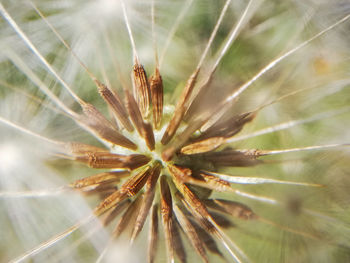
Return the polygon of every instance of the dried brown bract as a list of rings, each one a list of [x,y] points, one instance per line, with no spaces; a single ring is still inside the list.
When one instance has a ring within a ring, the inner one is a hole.
[[[145,71],[143,66],[137,62],[136,62],[134,66],[133,71],[132,78],[133,76],[134,93],[137,99],[137,104],[139,105],[142,116],[146,118],[148,116],[150,101],[150,95],[149,84],[147,78],[146,71]]]
[[[153,122],[155,129],[159,129],[161,124],[163,111],[163,82],[158,68],[156,68],[155,72],[150,78],[150,88],[152,101],[153,109]]]

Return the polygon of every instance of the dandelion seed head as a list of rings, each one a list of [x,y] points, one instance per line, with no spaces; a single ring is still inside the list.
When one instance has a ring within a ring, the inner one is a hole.
[[[32,58],[17,56],[11,46],[13,35],[4,30],[6,51],[4,69],[9,62],[15,68],[11,74],[0,73],[8,89],[7,82],[26,87],[27,83],[17,76],[31,80],[30,93],[40,94],[38,106],[21,119],[5,113],[0,122],[32,138],[27,145],[13,150],[10,141],[0,145],[9,155],[0,154],[6,163],[1,181],[0,196],[5,198],[6,215],[13,221],[14,243],[23,243],[23,253],[15,261],[28,260],[47,261],[51,254],[56,261],[147,261],[183,261],[189,260],[250,262],[263,259],[268,262],[290,261],[315,262],[323,258],[330,260],[340,257],[349,240],[345,236],[349,231],[344,215],[348,206],[340,210],[338,201],[345,198],[329,180],[333,165],[330,159],[348,147],[339,116],[348,116],[344,87],[348,87],[343,61],[334,41],[322,37],[328,32],[342,38],[333,27],[345,28],[343,19],[324,24],[317,21],[316,3],[301,4],[290,2],[236,1],[202,2],[187,0],[180,3],[100,0],[66,4],[37,2],[39,10],[29,12],[30,18],[14,15],[13,7],[0,5],[2,15],[24,44],[18,51]],[[333,108],[325,101],[330,98],[344,107]],[[5,261],[19,254],[15,251],[5,255]],[[341,231],[328,228],[336,220]],[[19,171],[13,159],[22,158]],[[20,115],[23,108],[9,107]],[[41,39],[47,39],[47,44],[40,46]],[[336,67],[339,56],[343,66]],[[42,153],[30,155],[32,149]],[[323,156],[314,152],[328,152]]]

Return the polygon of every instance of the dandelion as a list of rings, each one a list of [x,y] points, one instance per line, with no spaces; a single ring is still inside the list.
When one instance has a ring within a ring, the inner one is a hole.
[[[78,5],[62,2],[27,2],[15,16],[13,3],[0,3],[0,12],[5,22],[1,27],[3,54],[1,58],[3,96],[0,119],[6,132],[0,145],[2,221],[7,226],[0,250],[8,250],[0,260],[15,262],[35,261],[104,262],[125,261],[140,262],[211,261],[248,262],[339,262],[349,259],[348,179],[346,174],[349,140],[346,130],[349,112],[347,91],[349,80],[346,72],[348,48],[342,35],[349,23],[350,14],[343,14],[338,4],[300,5],[296,3],[273,3],[268,1],[214,2],[185,1],[180,4],[172,3],[100,0],[95,2],[84,2]],[[337,18],[320,21],[318,16],[327,14],[330,8],[335,11]],[[204,12],[205,8],[213,8],[215,19]],[[193,29],[204,32],[205,36],[191,34]],[[47,35],[56,40],[42,44]],[[68,20],[65,12],[72,12]]]

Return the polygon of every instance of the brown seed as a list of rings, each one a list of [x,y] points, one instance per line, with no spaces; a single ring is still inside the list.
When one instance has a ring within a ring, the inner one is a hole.
[[[91,130],[101,138],[111,143],[127,148],[134,150],[138,149],[136,144],[135,144],[119,132],[115,128],[93,105],[87,104],[83,107],[84,115],[81,116],[80,121]]]
[[[193,98],[190,102],[188,109],[185,114],[184,119],[186,122],[190,122],[192,119],[196,117],[196,114],[201,107],[203,107],[203,102],[205,102],[206,97],[208,93],[208,91],[212,85],[212,79],[213,81],[212,75],[205,83],[201,83],[201,85],[199,88],[199,92],[193,96]]]
[[[142,198],[140,198],[140,194],[135,200],[131,202],[131,203],[120,219],[114,230],[112,234],[114,238],[118,238],[126,229],[127,227],[133,225],[136,219],[137,214]]]
[[[228,191],[230,192],[235,191],[231,187],[230,183],[217,177],[210,174],[206,173],[202,171],[200,174],[201,178],[205,181],[205,184],[207,184],[207,188],[220,192]]]
[[[177,165],[173,165],[169,164],[168,167],[169,171],[173,174],[175,174],[177,179],[182,182],[186,181],[192,174],[192,173],[191,169],[184,167],[179,166]]]
[[[168,261],[173,263],[174,259],[174,251],[175,243],[173,233],[174,235],[173,228],[173,223],[172,213],[173,215],[172,208],[172,198],[170,190],[165,176],[163,175],[160,180],[161,200],[161,214],[165,237],[167,252]]]
[[[227,228],[234,227],[234,225],[227,217],[227,216],[217,212],[211,211],[209,211],[209,212],[211,216],[217,224],[218,225],[222,228]]]
[[[144,137],[148,148],[152,151],[155,149],[155,139],[153,131],[152,125],[148,123],[144,123],[143,126],[143,137]]]
[[[118,119],[120,121],[124,128],[131,132],[133,131],[133,127],[130,122],[125,108],[119,97],[114,91],[110,89],[105,85],[96,80],[97,81],[95,81],[98,87],[99,91],[99,92],[102,97],[106,102],[114,114]]]
[[[126,92],[127,109],[128,109],[131,119],[135,126],[140,136],[144,138],[148,147],[150,150],[154,150],[155,146],[155,141],[152,126],[149,124],[144,122],[141,113],[137,104],[133,96],[128,92]]]
[[[202,154],[203,159],[207,161],[211,162],[217,166],[231,166],[244,167],[253,166],[261,163],[262,161],[256,159],[257,156],[259,156],[257,151],[239,151],[228,148],[218,152],[211,152]]]
[[[203,180],[203,178],[199,179],[192,177],[186,177],[188,178],[183,178],[183,182],[189,184],[198,186],[202,188],[213,190],[220,192],[234,192],[235,190],[231,187],[229,183],[223,180],[216,178],[217,179]]]
[[[146,156],[137,154],[128,156],[124,155],[113,154],[108,152],[88,152],[86,153],[75,157],[75,160],[79,161],[86,164],[92,168],[102,169],[115,168],[120,168],[135,169],[146,164],[150,161],[150,158]]]
[[[210,234],[211,233],[207,231],[193,222],[192,222],[194,225],[196,229],[196,231],[200,239],[201,240],[205,241],[204,244],[207,250],[223,258],[225,258],[219,249],[215,240]]]
[[[189,139],[193,134],[196,130],[197,130],[204,124],[206,120],[201,118],[191,123],[191,125],[188,125],[185,130],[178,135],[177,135],[175,140],[164,150],[162,154],[162,158],[164,161],[168,161],[172,159],[174,155],[183,145],[187,143]]]
[[[221,120],[221,119],[215,123],[209,128],[203,132],[200,137],[198,138],[203,139],[211,137],[219,137],[217,136],[228,138],[233,136],[240,132],[243,129],[244,125],[248,123],[254,119],[256,115],[256,112],[247,112],[249,113],[245,113],[238,115],[236,115],[232,117],[227,120]]]
[[[134,154],[129,156],[128,155],[128,159],[127,164],[128,168],[132,170],[140,167],[147,164],[150,160],[151,162],[151,158],[147,156],[139,154]]]
[[[199,69],[197,69],[190,77],[188,80],[184,89],[176,106],[174,114],[161,140],[161,144],[165,145],[170,141],[176,132],[180,124],[187,109],[187,104],[192,92],[196,82],[198,74],[199,74]]]
[[[150,219],[150,227],[148,243],[149,244],[148,249],[148,254],[147,252],[148,259],[148,263],[153,263],[155,259],[157,249],[158,239],[158,205],[156,204],[155,203],[152,207]]]
[[[147,166],[133,177],[125,182],[120,189],[109,196],[105,199],[95,208],[94,212],[96,216],[102,215],[104,213],[110,209],[114,207],[120,202],[126,199],[135,195],[142,189],[145,184],[147,180],[149,175],[149,171],[150,167],[148,166]]]
[[[127,156],[109,153],[110,152],[85,152],[87,153],[78,156],[74,159],[85,164],[92,168],[98,168],[102,169],[113,168],[127,168]]]
[[[107,127],[99,126],[90,126],[95,133],[101,138],[115,145],[119,145],[119,146],[133,150],[137,150],[137,145],[133,142],[127,138],[115,129],[111,129]]]
[[[106,217],[102,220],[102,224],[105,226],[109,225],[114,219],[128,207],[131,202],[130,200],[124,200],[116,205],[114,209],[111,209],[107,214],[106,212]]]
[[[179,227],[179,226],[176,220],[173,219],[172,229],[173,233],[174,243],[174,247],[176,254],[180,260],[180,262],[185,263],[187,262],[187,257],[186,252],[184,248],[183,242],[180,234]]]
[[[243,126],[250,121],[255,117],[255,113],[246,113],[233,117],[226,121],[219,121],[212,126],[204,132],[197,138],[196,137],[196,142],[190,144],[186,146],[181,149],[181,153],[188,155],[208,152],[216,149],[225,143],[226,139],[233,136],[242,130]]]
[[[108,184],[93,185],[78,189],[83,193],[81,194],[83,194],[88,196],[97,194],[100,200],[103,200],[113,193],[118,190],[118,187],[113,183],[117,183],[115,182]]]
[[[146,118],[148,114],[149,108],[149,87],[146,73],[142,65],[137,63],[133,66],[133,71],[132,78],[133,76],[134,93],[138,101],[137,102],[143,117]]]
[[[204,230],[205,231],[211,234],[213,234],[215,231],[214,227],[210,221],[208,220],[202,215],[195,210],[195,207],[193,207],[179,191],[178,193],[177,191],[176,196],[182,203],[187,210],[190,217],[193,217],[196,223],[198,223]],[[209,216],[209,211],[208,214]]]
[[[222,253],[221,253],[216,244],[216,242],[213,238],[210,231],[210,228],[207,227],[203,221],[204,220],[198,220],[198,218],[193,218],[192,214],[189,212],[193,210],[189,207],[189,206],[184,199],[184,198],[181,193],[177,192],[176,191],[176,196],[182,203],[187,209],[187,210],[184,209],[182,210],[186,217],[194,227],[195,230],[201,241],[205,241],[203,242],[206,248],[212,252],[222,257],[223,257]]]
[[[114,172],[110,172],[102,173],[94,175],[77,180],[69,185],[71,186],[69,187],[78,188],[76,189],[84,188],[90,186],[105,184],[113,182],[117,182],[122,178],[131,174],[127,171],[116,171]]]
[[[219,239],[225,247],[229,250],[231,255],[236,261],[240,262],[240,261],[232,250],[227,246],[227,242],[228,238],[220,228],[218,223],[216,223],[214,219],[209,212],[204,204],[186,185],[179,182],[174,179],[174,182],[176,186],[182,194],[184,198],[180,199],[185,206],[188,210],[194,217],[204,230],[208,232],[212,235]]]
[[[153,124],[155,128],[155,129],[159,129],[161,123],[163,111],[163,85],[162,78],[161,76],[158,68],[156,68],[154,73],[150,78],[150,86],[151,96],[153,108]]]
[[[204,201],[207,206],[216,210],[219,211],[226,213],[233,216],[234,217],[239,218],[245,220],[257,219],[258,217],[249,207],[243,204],[238,202],[220,199],[210,199]]]
[[[218,248],[215,241],[212,236],[212,225],[208,222],[204,221],[204,220],[197,217],[193,217],[192,212],[193,210],[185,200],[183,196],[180,192],[176,192],[176,196],[182,203],[187,209],[188,210],[183,210],[186,216],[194,227],[197,234],[200,238],[200,240],[205,241],[204,244],[207,249],[216,254],[222,257],[223,257],[223,255]]]
[[[121,189],[119,189],[109,196],[102,201],[94,210],[94,214],[97,216],[99,216],[103,214],[112,208],[114,208],[121,202],[128,198],[128,196],[125,192],[121,192]]]
[[[108,152],[109,150],[102,148],[90,145],[77,142],[70,142],[66,143],[63,143],[63,147],[64,147],[66,153],[70,155],[78,155],[85,154],[89,152]]]
[[[177,204],[174,208],[177,220],[178,220],[183,230],[187,236],[192,245],[198,254],[203,260],[204,262],[208,262],[208,260],[204,246],[203,242],[202,241],[198,235],[196,230],[195,228],[190,221],[182,211],[178,205]]]
[[[115,129],[115,127],[110,121],[106,119],[103,115],[96,107],[91,104],[87,103],[85,103],[82,107],[83,113],[82,118],[85,122],[87,124],[90,126],[95,126],[99,125],[101,126],[108,127],[111,129]]]
[[[133,95],[130,92],[126,91],[125,92],[126,106],[132,121],[134,124],[139,134],[142,135],[143,124],[143,120],[139,107],[136,102]]]
[[[150,174],[150,168],[151,167],[147,166],[140,172],[129,181],[128,181],[121,187],[121,191],[122,193],[126,193],[129,197],[131,197],[137,194],[143,187],[147,181],[148,178]]]
[[[210,121],[211,117],[211,113],[209,111],[205,112],[204,112],[196,117],[192,122],[191,120],[191,124],[187,126],[185,130],[178,135],[177,135],[175,140],[172,143],[172,144],[165,149],[162,154],[162,159],[165,161],[169,161],[174,155],[182,146],[186,144],[196,130],[198,130]],[[221,105],[217,106],[219,112],[222,107]]]
[[[211,219],[210,215],[206,207],[196,195],[193,191],[192,192],[184,182],[183,184],[183,178],[186,178],[188,175],[188,169],[186,170],[178,166],[173,165],[169,165],[169,170],[173,178],[173,181],[175,185],[179,191],[183,196],[184,200],[188,205],[194,214],[197,218],[204,221],[206,226],[210,229],[212,229],[212,225],[209,221],[208,219]]]
[[[150,175],[146,183],[146,190],[144,194],[143,195],[142,204],[141,204],[137,218],[135,222],[133,232],[131,237],[131,241],[133,241],[141,231],[148,215],[154,198],[156,188],[155,187],[160,174],[161,168],[161,164],[157,162],[152,169],[150,173]]]
[[[212,151],[216,149],[220,146],[221,146],[225,139],[224,137],[213,137],[211,138],[205,139],[198,142],[193,143],[181,148],[181,153],[183,154],[190,155],[207,152]]]

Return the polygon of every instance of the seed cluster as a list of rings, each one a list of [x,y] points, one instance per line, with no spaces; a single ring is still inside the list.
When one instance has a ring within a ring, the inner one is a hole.
[[[211,191],[234,192],[235,190],[228,181],[221,179],[215,171],[222,166],[238,167],[251,166],[261,163],[257,158],[263,153],[255,150],[238,151],[229,147],[218,151],[213,151],[225,143],[225,139],[230,138],[242,130],[245,124],[253,120],[256,113],[251,112],[237,115],[223,121],[218,120],[200,134],[195,134],[191,123],[177,136],[177,131],[189,106],[189,96],[198,75],[198,70],[190,77],[169,123],[162,123],[163,101],[163,87],[162,80],[158,67],[148,81],[146,73],[142,65],[136,63],[132,72],[134,87],[133,95],[125,88],[125,105],[116,93],[100,82],[96,81],[99,92],[125,132],[121,132],[116,125],[105,118],[96,108],[89,104],[83,104],[83,112],[80,121],[104,140],[111,143],[112,149],[115,145],[126,148],[135,153],[128,155],[120,155],[110,150],[80,143],[64,143],[65,154],[77,161],[85,164],[92,168],[112,170],[77,180],[69,186],[84,192],[93,192],[105,197],[93,212],[97,216],[104,216],[104,224],[108,226],[117,216],[122,215],[113,233],[113,238],[117,238],[128,226],[132,228],[129,240],[134,241],[144,227],[147,217],[150,217],[149,244],[148,262],[154,261],[158,237],[158,213],[160,213],[165,237],[168,256],[173,259],[176,255],[182,262],[186,261],[186,253],[179,232],[181,228],[186,234],[188,239],[204,262],[208,262],[207,250],[222,255],[215,243],[215,237],[225,243],[227,238],[221,228],[232,226],[225,216],[231,216],[246,220],[255,220],[259,217],[248,207],[238,202],[209,198]],[[143,154],[139,152],[137,143],[123,135],[135,131],[145,141],[150,153],[157,152],[162,160],[154,159],[153,155]],[[163,125],[167,127],[160,142],[155,142],[154,130],[161,130]],[[229,249],[235,259],[237,251]],[[210,163],[211,170],[203,170]],[[206,233],[206,242],[200,237]],[[159,181],[160,193],[156,190]]]

